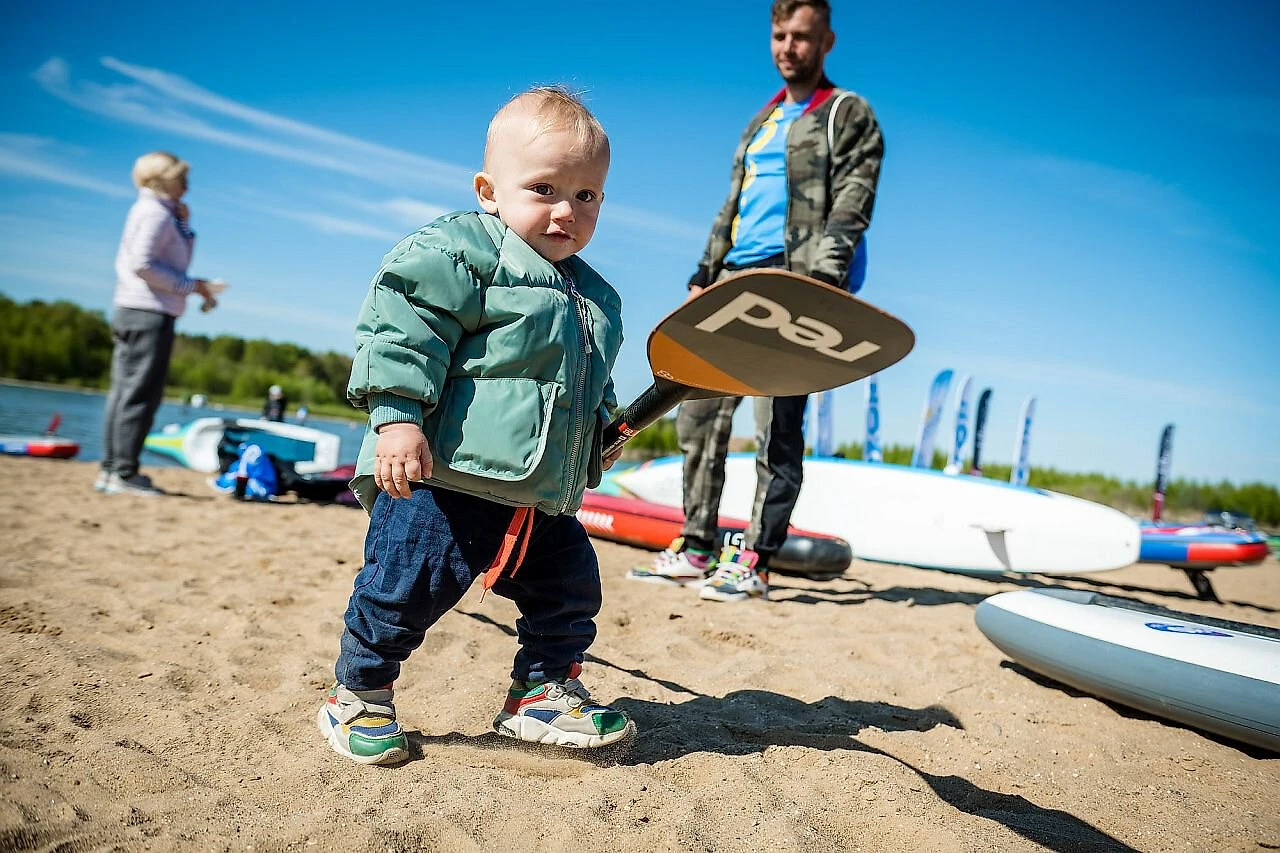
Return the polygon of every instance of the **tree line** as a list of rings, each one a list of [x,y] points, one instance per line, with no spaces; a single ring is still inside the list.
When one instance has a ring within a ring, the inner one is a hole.
[[[314,353],[298,345],[223,335],[211,337],[178,333],[165,393],[185,399],[199,392],[215,402],[257,408],[271,384],[281,385],[292,406],[304,404],[314,413],[361,419],[364,415],[347,404],[345,394],[352,358],[336,352]],[[112,338],[109,323],[101,312],[88,310],[66,301],[17,303],[0,293],[0,376],[11,379],[105,389],[109,384]],[[1227,510],[1245,513],[1264,526],[1280,526],[1280,490],[1263,483],[1203,483],[1176,478],[1168,487],[1164,509],[1171,518],[1192,519],[1209,510]],[[1152,484],[1120,480],[1100,473],[1073,473],[1032,466],[1029,485],[1109,505],[1133,514],[1145,513],[1151,505]],[[643,459],[679,453],[673,417],[665,417],[628,442],[626,457]],[[892,445],[883,449],[884,462],[909,466],[913,453],[912,446]],[[1010,465],[986,464],[983,475],[1008,481]],[[843,443],[835,453],[846,458],[861,459],[861,443]],[[941,469],[946,461],[945,454],[935,450],[931,467]]]
[[[179,333],[176,337],[166,385],[166,395],[186,399],[193,394],[203,394],[212,402],[255,408],[261,404],[271,384],[280,384],[291,406],[305,405],[315,414],[354,418],[364,417],[346,402],[345,391],[351,367],[351,357],[335,352],[316,354],[295,344],[222,335],[212,337]],[[106,390],[109,385],[113,340],[109,323],[102,312],[87,310],[67,301],[18,303],[0,293],[0,376],[26,381],[73,385]]]

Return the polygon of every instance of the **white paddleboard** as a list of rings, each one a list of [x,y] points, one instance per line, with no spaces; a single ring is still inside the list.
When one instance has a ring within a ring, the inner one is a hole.
[[[321,430],[298,425],[255,418],[227,418],[209,417],[197,419],[185,424],[168,424],[161,431],[149,434],[144,445],[148,450],[170,456],[188,467],[198,471],[213,473],[219,470],[218,448],[227,429],[234,429],[248,440],[256,440],[267,452],[292,463],[299,474],[324,473],[339,466],[340,437]]]
[[[1000,593],[981,602],[974,617],[981,632],[1014,661],[1065,684],[1140,710],[1274,751],[1280,751],[1280,630],[1198,616],[1080,590],[1048,589]]]
[[[1109,507],[1053,492],[964,475],[950,476],[930,469],[829,458],[805,458],[803,487],[791,520],[795,526],[845,539],[859,559],[970,573],[1014,572],[1070,575],[1121,568],[1137,561],[1141,537],[1136,521]],[[682,457],[667,457],[619,474],[614,480],[626,492],[653,503],[681,506]],[[726,461],[725,487],[720,510],[723,515],[750,518],[756,481],[754,454],[731,454]]]

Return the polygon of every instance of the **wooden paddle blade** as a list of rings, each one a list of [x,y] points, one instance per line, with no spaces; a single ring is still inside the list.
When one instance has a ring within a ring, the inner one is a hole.
[[[726,394],[749,396],[785,396],[805,394],[833,388],[866,377],[899,361],[914,347],[914,334],[901,320],[836,288],[794,273],[778,270],[749,270],[724,278],[667,316],[650,335],[647,352],[654,376],[685,385]]]

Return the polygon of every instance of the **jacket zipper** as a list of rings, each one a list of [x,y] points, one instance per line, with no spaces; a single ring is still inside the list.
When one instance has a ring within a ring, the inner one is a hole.
[[[573,437],[568,455],[569,471],[569,490],[565,492],[560,509],[561,514],[567,512],[570,504],[570,496],[577,481],[583,439],[585,431],[585,412],[582,405],[585,395],[585,387],[590,360],[589,357],[593,350],[587,328],[589,319],[584,297],[577,291],[573,276],[565,269],[563,275],[566,281],[568,294],[574,306],[578,329],[582,346],[582,352],[577,373],[571,414],[573,429]]]

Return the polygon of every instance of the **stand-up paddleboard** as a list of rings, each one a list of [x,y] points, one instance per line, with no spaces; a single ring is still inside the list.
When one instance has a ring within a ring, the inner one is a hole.
[[[54,413],[43,435],[0,435],[0,454],[63,459],[72,458],[79,452],[80,446],[78,442],[57,436],[56,432],[62,421],[61,413]]]
[[[608,540],[655,550],[666,548],[682,531],[684,516],[681,509],[652,503],[616,494],[610,495],[588,490],[577,516],[590,535]],[[848,543],[841,539],[792,527],[782,548],[770,561],[770,570],[824,580],[841,576],[852,560],[852,551]],[[721,515],[718,521],[718,539],[721,544],[741,546],[747,525],[746,521]]]
[[[1280,751],[1280,630],[1173,611],[1122,598],[1113,598],[1085,591],[1055,589],[999,593],[981,602],[975,613],[978,628],[1006,655],[1030,669],[1078,689],[1149,713],[1273,751]]]
[[[185,424],[171,424],[147,436],[144,445],[147,450],[168,456],[194,470],[212,473],[220,470],[218,449],[224,438],[236,443],[247,442],[257,444],[279,461],[291,463],[299,474],[310,474],[330,471],[338,467],[340,440],[338,436],[313,428],[280,422],[252,418],[230,419],[210,417],[197,419]]]
[[[949,476],[931,469],[811,457],[804,460],[804,482],[791,520],[797,527],[845,539],[859,559],[970,573],[1016,572],[1071,575],[1122,568],[1138,558],[1140,535],[1137,523],[1117,510],[1062,494],[970,476]],[[667,457],[616,475],[616,482],[637,498],[670,506],[681,506],[681,457]],[[722,510],[728,516],[749,517],[756,487],[754,454],[731,454],[726,462]]]
[[[1141,531],[1140,562],[1158,563],[1184,569],[1209,569],[1255,565],[1265,560],[1270,552],[1266,537],[1258,533],[1200,525],[1180,526],[1163,526],[1144,526]]]
[[[53,436],[25,436],[5,435],[0,437],[0,453],[8,455],[22,455],[36,457],[65,459],[74,457],[79,451],[80,444],[70,439]]]
[[[878,372],[905,357],[914,346],[914,333],[900,320],[838,288],[782,270],[748,270],[727,277],[708,287],[664,318],[648,337],[647,351],[654,382],[609,425],[604,434],[603,451],[607,455],[621,448],[626,441],[685,400],[726,396],[786,396],[807,394],[838,387]]]

